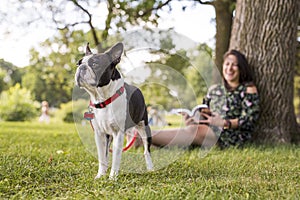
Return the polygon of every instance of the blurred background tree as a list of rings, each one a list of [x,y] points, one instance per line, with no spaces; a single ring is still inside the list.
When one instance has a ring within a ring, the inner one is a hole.
[[[21,88],[20,84],[18,82],[15,86],[11,87],[6,91],[3,91],[0,96],[0,102],[1,100],[0,109],[0,118],[1,120],[10,121],[23,121],[30,120],[37,116],[38,113],[39,103],[34,100],[30,92],[30,91],[25,88]]]
[[[0,93],[4,90],[6,90],[17,83],[21,83],[22,71],[22,70],[10,63],[5,61],[2,59],[0,59]]]

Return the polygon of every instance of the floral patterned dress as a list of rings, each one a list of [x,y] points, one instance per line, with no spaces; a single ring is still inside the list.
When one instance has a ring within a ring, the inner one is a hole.
[[[247,85],[245,84],[240,84],[235,90],[231,91],[227,91],[223,85],[216,85],[211,88],[206,96],[211,99],[210,104],[210,108],[212,112],[216,112],[220,114],[223,119],[234,119],[238,118],[238,129],[229,129],[225,130],[219,127],[211,126],[217,136],[219,137],[218,144],[221,148],[232,146],[241,146],[247,141],[251,139],[252,132],[254,131],[255,125],[259,117],[259,95],[256,93],[246,93]]]

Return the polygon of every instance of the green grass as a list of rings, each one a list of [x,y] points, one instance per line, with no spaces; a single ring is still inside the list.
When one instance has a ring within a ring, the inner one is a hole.
[[[87,152],[78,135],[73,124],[49,124],[0,122],[0,199],[126,199],[300,199],[300,168],[299,161],[300,155],[299,146],[256,147],[252,146],[242,149],[230,149],[222,151],[217,149],[210,150],[206,156],[202,156],[200,149],[187,150],[182,153],[178,159],[167,166],[153,172],[137,174],[121,172],[117,181],[109,181],[107,176],[98,180],[94,180],[97,170],[97,159]]]

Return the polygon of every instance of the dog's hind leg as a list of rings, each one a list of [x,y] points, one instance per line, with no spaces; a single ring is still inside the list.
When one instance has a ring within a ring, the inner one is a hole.
[[[148,170],[150,171],[153,170],[153,165],[150,153],[151,139],[152,141],[151,134],[151,130],[149,126],[145,126],[144,124],[142,125],[140,125],[136,126],[137,129],[142,139],[144,148],[144,155],[146,163],[147,169]]]
[[[95,140],[97,149],[98,159],[99,164],[97,176],[94,178],[97,179],[101,177],[101,176],[105,175],[108,168],[108,154],[110,139],[105,133],[101,133],[97,131],[95,131]]]

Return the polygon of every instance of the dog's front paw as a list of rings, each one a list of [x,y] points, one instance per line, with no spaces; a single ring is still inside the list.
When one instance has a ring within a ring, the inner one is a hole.
[[[110,176],[109,174],[109,179],[113,181],[116,181],[117,179],[118,173],[114,171],[111,171]]]
[[[94,180],[95,178],[95,180],[100,178],[101,177],[105,175],[103,174],[99,173],[95,176]]]
[[[112,181],[117,181],[117,176],[109,176],[109,180]]]

